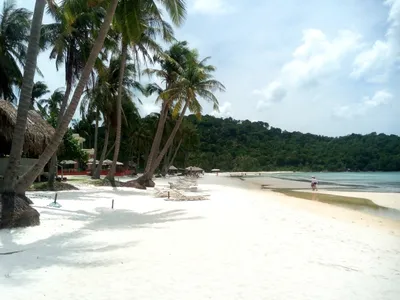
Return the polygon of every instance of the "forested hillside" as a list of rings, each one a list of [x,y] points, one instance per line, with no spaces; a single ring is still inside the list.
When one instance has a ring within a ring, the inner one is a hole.
[[[206,170],[217,168],[226,171],[293,170],[312,171],[400,171],[400,136],[390,135],[372,133],[367,135],[354,134],[338,138],[334,138],[296,132],[287,132],[277,128],[271,127],[265,122],[238,121],[230,118],[222,119],[206,115],[199,120],[193,115],[189,115],[183,125],[183,132],[178,133],[174,151],[181,137],[184,141],[180,146],[173,164],[179,167],[193,165],[200,166]],[[152,140],[157,122],[157,115],[151,115],[136,121],[136,125],[131,134],[124,137],[120,157],[121,161],[132,160],[139,163],[139,170],[143,167],[151,143],[146,143],[146,139]]]

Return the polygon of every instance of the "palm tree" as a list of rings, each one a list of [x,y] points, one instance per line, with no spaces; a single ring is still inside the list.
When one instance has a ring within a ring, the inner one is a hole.
[[[136,88],[140,88],[139,84],[132,79],[136,76],[136,71],[135,66],[132,62],[129,57],[125,66],[125,75],[121,87],[119,84],[120,65],[121,57],[113,56],[108,67],[99,72],[93,89],[87,91],[80,109],[92,111],[95,109],[102,113],[104,123],[106,130],[105,140],[103,146],[102,154],[101,154],[98,166],[92,177],[96,179],[100,178],[100,173],[103,161],[106,156],[108,144],[108,140],[111,127],[116,133],[117,129],[117,98],[120,90],[122,104],[131,103],[133,104],[133,97],[132,90]]]
[[[23,76],[20,67],[25,65],[25,61],[27,52],[27,47],[31,23],[30,19],[33,14],[24,8],[16,8],[15,1],[8,0],[3,3],[3,9],[0,15],[0,98],[14,102],[17,98],[14,93],[13,89],[21,86]]]
[[[62,105],[65,98],[65,92],[61,89],[56,89],[53,93],[49,99],[43,99],[38,101],[38,108],[42,115],[53,127],[57,127],[58,122]],[[49,171],[48,184],[49,190],[55,190],[54,185],[57,173],[57,155],[55,154],[50,161],[49,167]]]
[[[15,197],[15,183],[18,175],[18,171],[24,142],[28,113],[30,107],[32,94],[33,83],[39,50],[40,31],[46,2],[45,0],[36,0],[32,22],[24,69],[24,73],[21,90],[21,97],[19,103],[16,124],[14,129],[11,149],[7,168],[4,177],[2,199],[2,217],[0,227],[5,228],[22,224],[15,221],[15,213],[16,201],[21,198]],[[39,213],[24,202],[19,205],[20,209],[30,214],[29,220],[22,225],[38,225],[39,221]],[[25,189],[18,192],[24,195]],[[26,214],[21,215],[28,219]],[[32,181],[36,178],[36,174]],[[39,171],[44,167],[44,164]]]
[[[104,13],[103,9],[99,6],[92,7],[87,1],[64,1],[59,5],[55,3],[48,10],[56,22],[54,23],[42,25],[41,45],[45,48],[51,47],[50,58],[55,60],[57,71],[63,63],[65,67],[65,81],[66,87],[64,100],[62,104],[60,113],[62,117],[69,100],[73,85],[80,76],[88,57],[94,41],[92,40],[93,31],[98,29]]]
[[[147,69],[143,72],[149,75],[155,75],[161,79],[165,86],[166,91],[177,79],[179,74],[182,70],[188,55],[190,54],[190,50],[186,42],[177,42],[170,47],[165,53],[163,53],[156,58],[161,65],[161,69]],[[146,91],[149,96],[154,93],[158,94],[156,102],[162,102],[160,115],[156,133],[154,137],[152,145],[147,161],[145,169],[145,173],[149,171],[159,151],[166,121],[167,120],[167,116],[173,101],[170,98],[160,97],[165,89],[154,83],[147,86]]]
[[[126,62],[129,47],[133,48],[135,54],[141,52],[146,59],[150,50],[158,52],[161,50],[157,43],[154,41],[157,36],[161,36],[163,40],[168,42],[172,40],[173,35],[173,31],[170,25],[162,19],[160,11],[154,1],[122,0],[117,9],[115,21],[115,28],[121,37],[121,62],[119,78],[120,87],[125,75],[124,66]],[[119,90],[117,100],[117,121],[115,145],[113,159],[109,174],[107,176],[111,183],[114,184],[114,176],[120,148],[121,130],[121,98],[120,94],[121,90]],[[185,17],[185,10],[180,0],[174,0],[163,2],[171,18],[176,25],[180,25]],[[140,61],[137,58],[136,62]]]
[[[18,182],[15,190],[19,193],[23,193],[40,173],[42,169],[56,150],[61,141],[63,136],[67,130],[69,122],[71,121],[77,107],[82,94],[96,61],[97,58],[103,47],[106,37],[114,16],[115,11],[119,1],[117,0],[110,0],[106,13],[99,31],[96,33],[97,35],[96,39],[81,76],[69,105],[58,127],[50,144],[46,148],[36,163]],[[179,11],[185,12],[185,4],[183,0],[175,0],[176,6],[179,7]],[[164,5],[171,1],[157,0],[160,4]],[[176,21],[177,17],[173,15],[171,20]],[[90,1],[91,5],[95,5],[97,1]],[[98,1],[101,3],[108,3],[108,1]],[[166,7],[166,8],[168,12],[168,7]]]
[[[100,25],[99,21],[103,18],[104,13],[103,9],[99,6],[92,7],[87,1],[63,1],[60,6],[55,3],[49,7],[49,11],[55,20],[55,23],[43,25],[42,30],[42,43],[45,48],[51,47],[50,59],[55,59],[57,71],[63,63],[65,67],[65,82],[66,86],[65,95],[58,114],[58,119],[62,118],[69,100],[73,85],[80,75],[88,57],[93,43],[92,39],[93,31],[97,29]],[[56,169],[57,156],[56,152],[52,158],[51,169]],[[49,178],[50,190],[53,186],[55,173]],[[100,58],[96,63],[98,65],[102,63]]]
[[[41,99],[37,101],[37,106],[39,111],[43,118],[49,122],[53,127],[57,127],[58,116],[64,97],[65,93],[63,88],[59,88],[54,91],[49,98],[45,99]]]
[[[180,68],[177,73],[176,80],[159,96],[170,104],[174,101],[172,116],[179,116],[171,133],[163,148],[152,163],[150,169],[146,172],[138,179],[138,183],[145,185],[149,185],[151,179],[156,169],[157,169],[172,143],[187,110],[188,109],[199,117],[202,111],[202,107],[199,101],[202,99],[212,103],[214,110],[218,110],[218,101],[213,92],[218,91],[224,91],[225,87],[218,81],[213,78],[212,74],[215,70],[215,67],[207,64],[208,57],[200,61],[197,50],[192,50],[185,54],[186,59],[180,64]]]
[[[36,163],[18,182],[16,186],[16,192],[22,194],[23,194],[32,183],[55,152],[59,146],[78,105],[80,99],[99,54],[101,51],[113,18],[116,8],[118,4],[118,0],[111,0],[99,31],[98,32],[97,37],[86,63],[69,105],[68,106],[63,117],[59,123],[52,140],[41,155]],[[43,1],[41,0],[37,0],[37,3]],[[38,31],[40,34],[40,27]],[[26,116],[25,118],[25,125],[26,123]],[[35,57],[37,57],[37,52]]]
[[[35,102],[37,105],[37,103],[42,97],[50,92],[48,89],[48,86],[43,82],[39,81],[35,83],[34,83],[32,91],[31,101],[31,105],[30,109],[34,109]]]

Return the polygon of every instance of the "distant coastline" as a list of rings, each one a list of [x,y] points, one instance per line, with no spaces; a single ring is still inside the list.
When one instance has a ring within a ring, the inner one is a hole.
[[[400,172],[317,172],[274,171],[272,172],[231,172],[228,176],[235,177],[240,177],[246,180],[261,185],[267,185],[273,188],[281,188],[310,189],[310,184],[311,176],[316,176],[319,182],[320,189],[336,191],[354,191],[377,192],[381,192],[400,193]]]

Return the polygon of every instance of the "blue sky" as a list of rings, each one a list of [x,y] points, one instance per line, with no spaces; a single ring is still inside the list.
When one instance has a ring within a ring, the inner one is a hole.
[[[400,0],[308,0],[304,1],[294,0],[250,0],[246,1],[232,0],[188,0],[188,18],[184,25],[176,31],[177,39],[186,40],[204,56],[212,56],[211,63],[217,67],[216,78],[225,84],[227,91],[217,95],[220,102],[220,113],[213,112],[210,105],[204,105],[204,113],[211,113],[217,116],[266,121],[271,125],[290,131],[297,131],[336,136],[344,134],[378,132],[400,134],[400,63]],[[64,86],[63,71],[56,72],[53,60],[49,62],[48,53],[42,53],[39,58],[39,65],[51,90]],[[145,99],[141,110],[143,114],[158,110],[152,99]],[[33,9],[34,0],[18,0],[18,5]],[[47,16],[45,22],[51,21]]]

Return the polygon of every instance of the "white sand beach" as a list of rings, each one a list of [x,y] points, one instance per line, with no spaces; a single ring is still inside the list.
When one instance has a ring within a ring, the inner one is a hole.
[[[28,193],[41,215],[41,226],[0,232],[0,253],[19,251],[23,252],[0,256],[0,287],[2,299],[121,299],[183,299],[230,299],[373,299],[398,300],[400,293],[400,223],[328,204],[292,198],[269,191],[249,187],[246,182],[212,174],[198,180],[201,192],[211,195],[209,200],[178,202],[155,198],[152,188],[145,191],[127,188],[119,188],[79,186],[79,191],[58,192],[59,209],[48,206],[55,194],[51,192],[34,192]],[[166,185],[168,179],[155,180],[158,186]],[[113,198],[115,207],[110,209]]]

